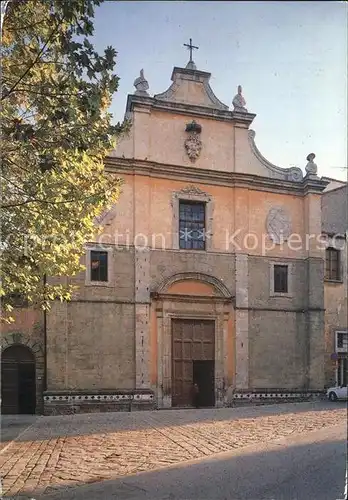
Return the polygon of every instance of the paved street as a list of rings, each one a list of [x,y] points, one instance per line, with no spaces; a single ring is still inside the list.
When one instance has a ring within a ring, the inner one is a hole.
[[[0,450],[4,449],[12,441],[17,438],[30,426],[36,421],[39,417],[35,415],[1,415],[1,435]]]
[[[83,498],[98,498],[102,490],[97,494],[92,488],[96,486],[107,487],[111,480],[178,464],[186,464],[224,452],[234,453],[255,445],[257,450],[277,439],[284,439],[295,436],[303,440],[310,431],[328,431],[339,428],[341,433],[328,440],[315,457],[328,458],[336,454],[336,459],[342,457],[342,429],[346,429],[346,403],[331,404],[323,402],[275,405],[244,408],[197,410],[176,410],[145,412],[78,415],[58,417],[40,417],[12,443],[0,452],[0,471],[3,478],[3,494],[7,497],[32,494],[35,498],[79,498],[79,490]],[[230,496],[199,496],[197,492],[175,491],[164,482],[164,490],[160,490],[156,498],[234,498]],[[126,492],[108,492],[104,498],[147,498],[148,482],[135,494],[127,485],[118,484]],[[160,477],[167,477],[170,468],[155,473],[156,480],[149,482],[161,486]],[[187,481],[195,485],[200,483],[185,474],[186,467],[181,469]],[[250,464],[240,470],[235,463],[240,474],[250,474]],[[300,464],[294,454],[292,474]],[[308,448],[298,446],[300,455]],[[288,459],[281,454],[284,468]],[[309,469],[311,465],[311,458],[306,455]],[[240,491],[236,490],[236,498],[253,498],[238,496]],[[265,498],[284,498],[280,496],[265,496]],[[141,478],[150,475],[142,474],[133,477]],[[84,493],[86,483],[91,489]],[[278,458],[274,458],[274,467],[278,462]],[[203,494],[207,488],[203,483]],[[258,481],[264,476],[258,474]],[[288,478],[292,477],[289,471]]]
[[[346,453],[346,425],[325,428],[300,435],[283,438],[267,443],[261,443],[218,455],[213,458],[191,461],[175,466],[147,473],[140,474],[123,479],[102,482],[42,497],[46,500],[107,500],[111,499],[134,500],[290,500],[334,500],[343,499]]]

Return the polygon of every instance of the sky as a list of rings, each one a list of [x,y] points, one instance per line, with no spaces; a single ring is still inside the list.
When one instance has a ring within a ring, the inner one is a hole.
[[[307,155],[312,152],[316,154],[319,175],[347,180],[347,23],[348,3],[335,1],[281,2],[228,2],[191,0],[182,2],[140,1],[107,1],[95,10],[95,21],[94,43],[99,52],[110,44],[118,51],[116,72],[120,78],[119,89],[110,108],[116,122],[123,120],[127,96],[135,91],[133,83],[142,68],[150,87],[149,92],[152,96],[166,90],[171,84],[171,74],[174,66],[185,67],[189,59],[188,50],[182,45],[191,39],[200,48],[192,55],[198,70],[211,72],[210,84],[217,97],[232,109],[232,100],[237,91],[237,85],[242,85],[248,111],[257,114],[251,127],[256,133],[255,143],[262,154],[272,163],[285,168],[293,166],[305,167]]]

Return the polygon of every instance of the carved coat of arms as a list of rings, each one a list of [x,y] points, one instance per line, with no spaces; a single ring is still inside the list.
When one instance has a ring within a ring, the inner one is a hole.
[[[185,141],[185,148],[188,156],[193,163],[199,156],[201,152],[202,148],[202,142],[199,138],[198,134],[193,132],[189,134],[189,135]]]

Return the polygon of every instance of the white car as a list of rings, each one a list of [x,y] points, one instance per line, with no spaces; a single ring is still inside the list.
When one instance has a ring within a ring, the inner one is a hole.
[[[334,401],[347,399],[348,395],[347,388],[347,386],[335,386],[337,387],[332,387],[327,389],[327,396],[330,401]]]

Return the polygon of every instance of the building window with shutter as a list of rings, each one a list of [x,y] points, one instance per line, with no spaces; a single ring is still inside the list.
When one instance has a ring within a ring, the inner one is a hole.
[[[340,276],[340,251],[334,248],[330,247],[326,249],[325,270],[325,279],[333,281],[340,281],[341,277]]]
[[[206,220],[205,211],[205,203],[190,201],[179,201],[179,248],[189,250],[205,250],[205,218]]]
[[[90,280],[93,282],[108,282],[108,251],[101,251],[91,250],[90,255]]]
[[[348,331],[336,331],[336,352],[343,352],[348,353]]]
[[[288,266],[286,265],[274,265],[274,293],[288,293]]]

